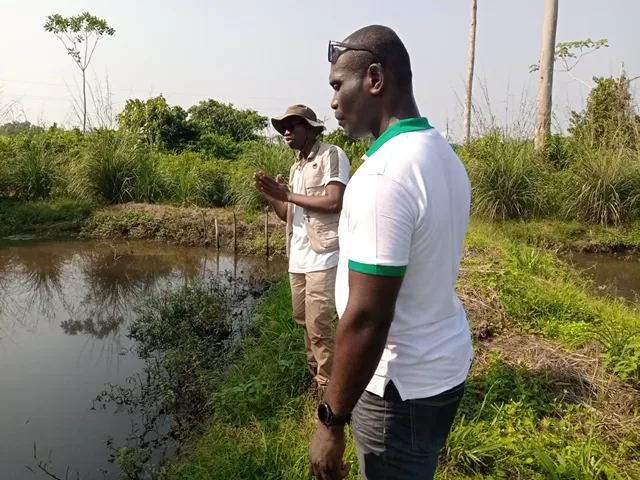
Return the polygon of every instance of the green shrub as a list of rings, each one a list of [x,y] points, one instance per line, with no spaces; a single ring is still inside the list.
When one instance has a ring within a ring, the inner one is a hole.
[[[145,145],[135,136],[105,129],[98,129],[87,135],[85,152],[83,160],[77,168],[73,190],[82,197],[96,199],[109,204],[121,203],[133,200],[136,195],[136,184],[143,164],[148,161],[149,154]]]
[[[565,218],[574,219],[597,223],[604,225],[619,225],[637,217],[640,210],[640,165],[634,154],[629,150],[621,148],[615,151],[599,150],[588,148],[581,148],[577,160],[569,171],[569,175],[562,190],[556,192],[564,197],[563,206],[563,213]]]
[[[202,190],[201,180],[198,174],[198,169],[202,160],[199,154],[192,152],[186,152],[178,155],[163,155],[160,162],[160,168],[161,174],[165,180],[168,187],[168,200],[183,205],[201,205],[204,201],[202,194]]]
[[[22,199],[33,200],[47,199],[51,197],[54,189],[61,176],[59,169],[59,155],[47,147],[44,136],[39,135],[26,137],[14,142],[14,157],[15,167],[13,173],[14,177],[12,183],[18,197]]]
[[[239,143],[236,143],[232,137],[216,134],[207,133],[200,136],[198,146],[202,154],[218,158],[226,158],[231,159],[236,157],[240,153],[242,149]]]
[[[148,203],[157,203],[167,199],[169,194],[169,186],[167,180],[163,175],[161,169],[161,157],[157,155],[151,155],[143,160],[139,168],[136,186],[135,200],[139,202]]]
[[[238,162],[238,168],[231,173],[230,199],[232,203],[240,208],[252,210],[259,209],[267,204],[255,186],[252,175],[260,170],[272,175],[282,174],[286,182],[292,164],[295,160],[294,154],[287,146],[270,144],[259,141],[248,143]]]
[[[229,181],[229,169],[232,167],[230,163],[222,160],[212,159],[202,163],[199,168],[199,174],[202,181],[202,197],[204,200],[204,205],[212,207],[221,207],[228,206],[230,202],[229,193],[230,182]]]
[[[538,211],[540,206],[539,189],[544,172],[543,167],[534,153],[533,144],[529,141],[510,138],[499,132],[493,132],[473,142],[463,157],[467,158],[467,166],[472,186],[473,212],[493,220],[502,220],[510,218],[523,218],[530,217]]]
[[[551,136],[546,152],[547,161],[556,169],[561,170],[568,168],[573,162],[575,158],[575,140],[571,137],[567,137],[557,134]]]
[[[5,196],[12,192],[12,181],[11,177],[13,165],[12,166],[13,152],[12,138],[6,136],[0,136],[0,196]]]

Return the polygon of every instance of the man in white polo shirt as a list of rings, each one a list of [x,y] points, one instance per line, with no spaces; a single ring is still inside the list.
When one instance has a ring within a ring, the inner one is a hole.
[[[340,125],[353,136],[373,135],[376,139],[366,154],[364,162],[351,179],[345,193],[339,229],[341,251],[336,283],[336,301],[339,317],[332,380],[318,409],[318,425],[309,453],[313,475],[323,480],[344,478],[350,468],[342,462],[345,445],[344,424],[351,422],[363,479],[433,479],[440,450],[445,444],[464,391],[464,386],[473,358],[471,333],[464,308],[455,291],[470,211],[470,185],[464,166],[449,144],[420,114],[414,99],[409,55],[400,38],[389,28],[371,25],[353,33],[345,41],[329,43],[330,83],[334,91],[332,106]]]

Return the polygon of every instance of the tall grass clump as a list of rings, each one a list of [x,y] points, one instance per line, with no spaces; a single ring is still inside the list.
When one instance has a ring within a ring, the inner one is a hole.
[[[620,225],[637,217],[640,212],[640,164],[634,152],[625,148],[612,150],[598,149],[582,146],[574,163],[568,171],[568,176],[564,188],[563,217],[570,219],[574,219],[606,225]]]
[[[177,155],[169,154],[154,156],[154,161],[158,161],[158,170],[166,188],[165,199],[173,203],[184,205],[192,205],[212,207],[218,207],[225,206],[228,202],[228,175],[229,163],[215,158],[203,158],[200,154],[193,152],[184,152]]]
[[[10,137],[4,136],[0,136],[0,196],[7,196],[10,192],[12,185],[11,171],[12,167],[13,153],[12,143]]]
[[[62,177],[60,170],[60,157],[48,147],[43,136],[30,136],[14,142],[13,157],[14,168],[12,185],[18,198],[29,200],[41,200],[51,198],[54,189]]]
[[[466,161],[472,186],[472,207],[475,214],[494,220],[532,217],[540,208],[539,189],[544,172],[544,169],[534,152],[532,141],[508,137],[500,131],[494,131],[473,142],[467,151],[461,152]]]
[[[159,203],[167,199],[169,186],[166,179],[162,174],[160,157],[156,155],[150,155],[139,167],[136,184],[135,201],[146,203]]]
[[[73,190],[81,197],[99,200],[108,204],[125,203],[135,198],[137,180],[143,165],[150,160],[148,150],[138,138],[132,135],[105,129],[99,129],[94,131],[87,136],[85,153],[77,171]]]
[[[202,196],[206,206],[215,207],[225,207],[229,205],[231,201],[229,193],[230,186],[229,171],[231,167],[231,162],[215,159],[203,161],[199,168],[199,174],[202,180]]]
[[[169,201],[182,205],[201,205],[205,202],[202,194],[203,188],[202,181],[199,175],[199,166],[202,161],[201,157],[197,153],[189,152],[185,152],[178,155],[166,155],[162,157],[160,168],[162,175],[166,180],[168,188]]]
[[[293,153],[286,145],[275,145],[260,141],[256,141],[247,146],[240,159],[240,168],[233,172],[231,189],[230,193],[231,203],[242,209],[255,210],[265,205],[265,201],[254,185],[253,176],[254,172],[263,171],[274,176],[281,173],[286,181],[292,164],[296,160]]]

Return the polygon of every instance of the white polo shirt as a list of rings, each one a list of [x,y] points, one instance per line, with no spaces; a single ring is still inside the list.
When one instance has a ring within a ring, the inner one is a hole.
[[[470,211],[470,183],[462,162],[441,134],[431,127],[426,117],[402,119],[391,125],[375,142],[364,157],[365,161],[353,176],[346,188],[339,227],[340,255],[336,283],[336,305],[341,318],[349,298],[348,279],[350,270],[373,275],[404,276],[385,348],[377,369],[366,390],[382,397],[389,379],[394,381],[402,400],[434,396],[462,383],[467,377],[474,355],[471,334],[465,311],[455,291]]]

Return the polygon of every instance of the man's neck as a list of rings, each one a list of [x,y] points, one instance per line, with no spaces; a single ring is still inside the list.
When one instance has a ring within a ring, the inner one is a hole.
[[[372,133],[376,139],[393,124],[402,119],[419,117],[420,113],[414,98],[412,94],[399,101],[389,103],[393,106],[381,112],[381,117],[377,126]]]
[[[300,154],[301,158],[307,160],[316,142],[316,139],[310,139],[312,138],[308,139],[304,146],[300,152]]]

